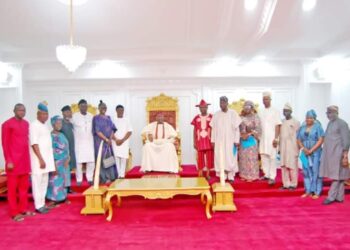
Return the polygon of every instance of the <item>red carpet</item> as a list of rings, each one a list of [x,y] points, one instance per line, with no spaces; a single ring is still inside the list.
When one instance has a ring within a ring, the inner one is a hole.
[[[112,222],[107,222],[104,216],[81,216],[80,211],[84,204],[84,199],[80,192],[69,197],[73,204],[68,205],[64,204],[45,215],[37,215],[26,219],[22,222],[16,223],[9,219],[7,212],[7,203],[5,199],[0,200],[0,249],[141,249],[245,249],[350,249],[350,200],[347,195],[345,202],[325,206],[321,205],[324,195],[318,200],[302,199],[298,196],[303,193],[301,177],[299,188],[295,191],[282,191],[278,189],[281,185],[279,176],[275,187],[269,187],[266,182],[260,181],[249,183],[236,179],[234,186],[235,190],[236,204],[239,210],[235,213],[215,213],[210,221],[205,218],[204,208],[197,197],[180,196],[169,200],[145,200],[140,197],[125,198],[121,208],[116,208]],[[184,174],[193,176],[193,166],[184,167]],[[85,182],[82,187],[72,187],[76,191],[83,191],[88,186]],[[329,188],[329,181],[325,180],[325,191]],[[138,174],[134,168],[130,174]],[[218,180],[214,176],[210,182]]]
[[[103,216],[81,216],[79,212],[83,205],[82,201],[75,200],[71,205],[62,205],[46,215],[38,215],[27,219],[20,223],[15,223],[8,219],[6,211],[6,202],[0,202],[0,249],[139,249],[269,249],[350,249],[350,240],[349,235],[350,227],[349,218],[350,202],[349,198],[344,204],[335,204],[327,207],[320,205],[321,200],[302,199],[295,197],[288,198],[241,198],[236,201],[239,211],[235,213],[215,213],[211,220],[206,219],[203,208],[198,199],[188,198],[189,199],[157,200],[125,199],[121,208],[115,209],[115,216],[109,224]]]

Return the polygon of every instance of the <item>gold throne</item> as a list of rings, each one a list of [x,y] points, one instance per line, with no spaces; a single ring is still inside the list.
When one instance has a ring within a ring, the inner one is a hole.
[[[94,106],[90,104],[88,104],[88,108],[87,112],[93,115],[94,117],[97,113],[97,109],[98,111],[97,107]],[[79,105],[76,103],[72,104],[71,105],[71,109],[73,114],[76,113],[80,112],[79,111]]]
[[[147,124],[155,121],[158,113],[163,113],[165,122],[169,123],[176,131],[178,133],[177,136],[175,139],[175,145],[178,157],[180,171],[181,169],[181,138],[179,132],[178,132],[179,128],[179,114],[178,99],[173,97],[167,96],[163,93],[159,95],[151,98],[146,99],[146,118]],[[142,137],[144,143],[147,138]]]
[[[242,112],[244,105],[244,104],[246,100],[242,98],[237,101],[235,101],[230,104],[229,103],[229,108],[234,110],[240,115]],[[255,111],[258,111],[259,104],[255,103],[254,102],[254,107]]]

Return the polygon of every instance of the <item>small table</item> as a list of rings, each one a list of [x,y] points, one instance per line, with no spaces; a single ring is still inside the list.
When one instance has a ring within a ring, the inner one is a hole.
[[[142,196],[147,199],[167,199],[172,198],[176,195],[200,195],[202,204],[206,205],[205,208],[207,218],[210,219],[211,215],[210,211],[212,203],[212,196],[210,191],[210,187],[206,179],[202,177],[191,178],[169,177],[146,178],[145,177],[138,179],[120,179],[113,182],[107,190],[107,193],[105,201],[105,205],[108,210],[108,214],[107,221],[111,221],[113,214],[113,209],[111,199],[113,196],[117,196],[118,207],[121,207],[121,198],[129,196]]]

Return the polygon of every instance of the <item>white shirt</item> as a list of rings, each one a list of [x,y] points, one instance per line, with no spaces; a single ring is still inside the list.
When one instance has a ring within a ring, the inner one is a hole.
[[[92,114],[88,113],[85,115],[83,115],[79,112],[73,115],[72,121],[74,133],[76,159],[77,163],[86,163],[95,161],[94,154],[94,142],[92,130],[92,122],[93,118]]]
[[[132,132],[133,131],[130,123],[128,119],[123,117],[124,118],[120,118],[116,117],[115,119],[114,117],[114,123],[117,129],[115,133],[115,137],[118,139],[123,139],[128,132]],[[122,145],[118,146],[116,145],[115,141],[112,142],[113,152],[116,157],[127,158],[129,157],[129,143],[130,137],[125,141],[124,141]]]
[[[47,125],[42,123],[38,120],[34,120],[30,125],[30,146],[36,145],[35,144],[39,146],[39,149],[44,161],[45,161],[46,167],[43,169],[40,168],[40,163],[38,158],[31,146],[30,150],[31,162],[31,166],[32,174],[41,174],[50,172],[55,171],[55,166],[53,152],[52,143],[51,132]]]

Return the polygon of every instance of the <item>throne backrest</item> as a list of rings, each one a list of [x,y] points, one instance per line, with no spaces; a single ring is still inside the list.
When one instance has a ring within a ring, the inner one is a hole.
[[[168,96],[162,93],[160,95],[150,98],[147,99],[146,104],[147,122],[150,123],[155,121],[158,114],[159,113],[163,113],[164,117],[164,120],[171,125],[172,125],[175,130],[179,129],[178,128],[178,100],[179,99]]]
[[[244,104],[246,100],[242,98],[238,101],[232,102],[233,103],[229,104],[229,108],[234,110],[240,115],[242,112],[244,105]],[[259,104],[255,103],[254,104],[254,108],[257,113],[258,111]]]
[[[88,108],[87,112],[93,115],[94,117],[97,113],[97,109],[98,111],[97,107],[93,106],[90,104],[88,104]],[[79,112],[79,105],[75,103],[73,104],[71,104],[71,109],[73,114]]]

